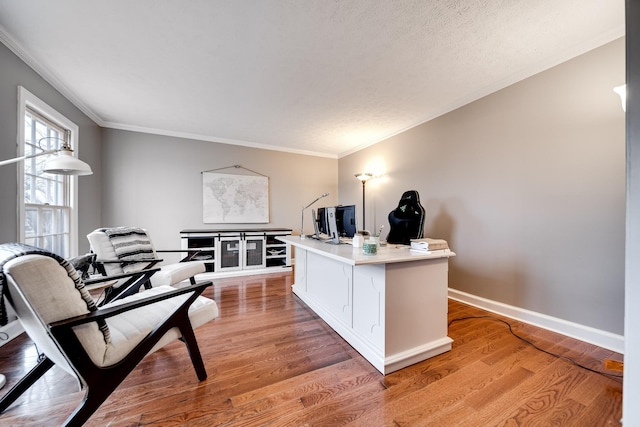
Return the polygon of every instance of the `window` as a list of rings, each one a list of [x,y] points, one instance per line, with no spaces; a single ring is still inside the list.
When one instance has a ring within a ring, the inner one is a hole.
[[[64,257],[70,257],[77,254],[77,216],[76,177],[50,174],[42,172],[43,167],[49,156],[45,155],[24,160],[18,168],[19,241],[51,251]],[[19,91],[19,117],[23,118],[19,131],[19,155],[37,154],[42,151],[59,148],[66,139],[72,147],[77,148],[77,127],[46,104],[21,87]]]
[[[46,249],[64,256],[69,256],[69,219],[70,210],[68,176],[47,174],[42,171],[47,155],[25,160],[24,167],[24,242],[31,245]],[[24,151],[25,155],[36,154],[42,150],[56,149],[60,147],[61,139],[66,137],[67,132],[63,129],[48,121],[27,106],[25,117],[25,140]]]

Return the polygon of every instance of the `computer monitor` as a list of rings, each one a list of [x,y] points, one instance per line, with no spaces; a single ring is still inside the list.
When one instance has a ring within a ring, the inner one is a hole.
[[[318,208],[316,220],[318,227],[319,233],[327,235],[329,234],[327,224],[326,211],[325,207],[322,207]]]
[[[351,238],[355,235],[357,231],[356,220],[356,216],[355,205],[341,205],[336,207],[336,220],[337,230],[340,237],[346,237]]]
[[[320,238],[320,234],[317,217],[316,212],[313,208],[312,210],[312,218],[314,219],[313,223],[314,227],[314,235],[313,233],[312,237],[318,239]]]
[[[331,243],[338,244],[340,243],[338,231],[337,227],[336,208],[334,207],[328,207],[324,210],[326,210],[326,215],[328,230],[328,234],[330,239],[326,242]]]

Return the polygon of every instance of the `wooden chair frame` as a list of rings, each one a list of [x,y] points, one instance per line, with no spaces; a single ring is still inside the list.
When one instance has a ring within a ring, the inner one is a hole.
[[[105,282],[116,281],[114,280],[129,278],[123,285],[118,288],[108,287],[104,289],[105,296],[104,300],[100,301],[97,305],[100,306],[112,301],[119,299],[138,293],[140,288],[144,285],[147,289],[150,278],[161,268],[150,268],[133,272],[107,276],[100,276],[95,278],[84,280],[85,287]]]
[[[70,365],[81,380],[86,391],[84,398],[65,422],[64,426],[82,426],[98,408],[170,329],[178,328],[188,351],[197,376],[200,381],[206,380],[207,375],[188,314],[189,307],[212,282],[206,281],[135,301],[107,308],[102,308],[87,314],[52,323],[47,325],[51,335]],[[179,307],[151,332],[119,363],[106,367],[98,367],[93,363],[73,331],[73,327],[84,324],[94,322],[187,293],[192,293]],[[0,414],[4,411],[55,364],[44,355],[40,362],[8,392],[0,400]],[[10,294],[6,295],[11,303]]]

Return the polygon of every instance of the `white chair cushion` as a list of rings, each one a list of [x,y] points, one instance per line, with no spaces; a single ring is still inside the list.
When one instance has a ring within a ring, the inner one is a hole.
[[[155,273],[151,278],[152,286],[164,286],[177,284],[192,277],[197,274],[204,273],[206,270],[205,263],[201,261],[189,261],[175,264],[163,265],[161,266],[161,270]]]
[[[181,303],[189,296],[182,295],[112,317],[106,320],[111,332],[111,342],[100,360],[95,360],[93,355],[92,360],[100,366],[109,366],[118,362],[127,354],[152,330]],[[201,296],[189,308],[189,318],[194,329],[209,321],[218,317],[219,313],[217,305],[214,300]],[[174,290],[175,288],[168,286],[159,286],[131,296],[106,304],[103,308],[116,306],[128,302]],[[172,328],[154,347],[150,353],[181,337],[178,328]]]

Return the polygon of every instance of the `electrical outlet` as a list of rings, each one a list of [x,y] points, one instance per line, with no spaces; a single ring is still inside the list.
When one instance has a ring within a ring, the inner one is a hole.
[[[610,370],[612,370],[616,371],[623,372],[623,362],[610,359],[605,359],[604,363],[605,365],[605,369]]]

